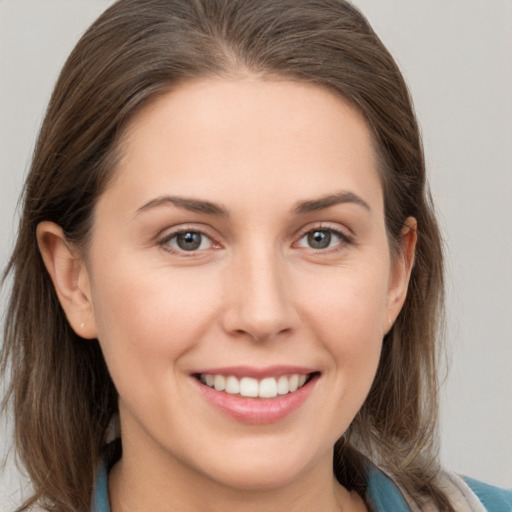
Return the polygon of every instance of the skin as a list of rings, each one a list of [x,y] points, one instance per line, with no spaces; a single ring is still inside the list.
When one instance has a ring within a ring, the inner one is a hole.
[[[210,79],[186,83],[154,101],[135,117],[123,139],[123,157],[110,184],[95,207],[91,242],[85,255],[68,243],[57,225],[45,221],[37,229],[41,251],[71,325],[84,338],[98,338],[118,392],[124,456],[111,471],[109,485],[113,511],[239,511],[367,510],[360,497],[345,490],[332,476],[333,444],[344,432],[365,400],[376,372],[383,339],[404,303],[414,254],[415,220],[407,219],[403,232],[402,250],[392,259],[385,229],[383,199],[370,133],[360,114],[339,96],[322,88],[289,81],[264,81],[249,77],[237,79]],[[259,368],[280,363],[315,368],[321,375],[302,406],[283,420],[265,425],[244,424],[218,411],[200,394],[191,374],[193,370],[245,364]],[[164,195],[212,202],[224,211],[222,215],[159,201]],[[180,229],[204,233],[199,250],[181,251],[173,234]],[[328,206],[297,209],[297,205],[342,192],[344,200]],[[328,249],[312,248],[307,233],[317,230],[332,237]]]

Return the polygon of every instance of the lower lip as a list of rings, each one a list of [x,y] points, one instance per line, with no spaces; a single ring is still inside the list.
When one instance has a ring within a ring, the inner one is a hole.
[[[235,419],[240,422],[254,424],[266,424],[278,422],[291,414],[296,410],[306,401],[319,377],[316,373],[308,381],[304,386],[293,392],[272,398],[248,398],[237,395],[232,395],[225,392],[218,391],[203,384],[194,378],[196,383],[203,395],[208,401],[211,404],[223,413]]]

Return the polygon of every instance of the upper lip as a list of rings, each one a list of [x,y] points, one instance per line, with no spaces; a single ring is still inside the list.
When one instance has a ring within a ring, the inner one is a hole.
[[[269,377],[279,377],[285,375],[290,375],[294,374],[305,375],[319,371],[315,369],[301,366],[285,365],[277,365],[262,367],[257,367],[242,365],[236,366],[209,368],[202,369],[192,372],[193,375],[205,374],[214,375],[233,376],[238,378],[247,377],[251,377],[260,380]]]

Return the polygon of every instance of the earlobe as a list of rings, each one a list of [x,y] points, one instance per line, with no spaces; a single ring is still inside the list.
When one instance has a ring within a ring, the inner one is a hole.
[[[401,246],[395,261],[392,264],[393,266],[389,291],[388,296],[388,319],[384,331],[385,333],[389,332],[401,309],[405,301],[412,269],[414,265],[415,253],[417,238],[417,223],[416,219],[412,217],[408,217],[404,223],[401,233]]]
[[[44,221],[37,226],[37,239],[40,252],[47,270],[51,278],[59,300],[64,310],[69,323],[75,332],[81,337],[91,339],[97,337],[94,315],[91,298],[89,279],[87,270],[78,250],[69,243],[65,236],[61,227],[52,222]]]

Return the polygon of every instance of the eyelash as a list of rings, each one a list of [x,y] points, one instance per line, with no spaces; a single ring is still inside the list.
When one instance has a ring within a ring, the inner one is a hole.
[[[196,255],[198,253],[213,247],[214,249],[220,248],[220,244],[216,242],[213,238],[197,228],[181,228],[166,235],[156,241],[162,248],[170,253],[177,254],[188,257]],[[210,243],[210,247],[201,249],[200,247],[197,249],[188,251],[184,249],[170,245],[171,241],[184,234],[195,234],[201,236],[201,246],[206,238]]]
[[[325,248],[317,248],[301,246],[317,253],[327,253],[336,252],[341,250],[348,245],[354,245],[354,238],[335,228],[323,225],[319,225],[312,228],[309,228],[303,231],[295,245],[299,244],[300,241],[311,234],[316,233],[328,233],[332,237],[333,234],[339,241],[333,246],[329,246]]]
[[[158,239],[158,245],[168,252],[188,257],[195,256],[203,251],[213,248],[217,249],[221,247],[220,243],[216,242],[213,238],[197,228],[181,228]],[[339,241],[333,246],[329,246],[324,248],[318,248],[303,246],[299,246],[314,252],[335,252],[343,249],[345,246],[354,244],[353,238],[339,230],[326,226],[320,225],[303,231],[297,241],[292,245],[296,246],[306,237],[314,233],[328,233],[331,238],[334,235]],[[201,239],[199,248],[188,251],[182,248],[174,247],[170,244],[172,240],[177,239],[181,235],[189,234],[200,235]],[[201,248],[205,238],[210,241],[210,246],[206,248]],[[329,237],[329,242],[332,240]]]

